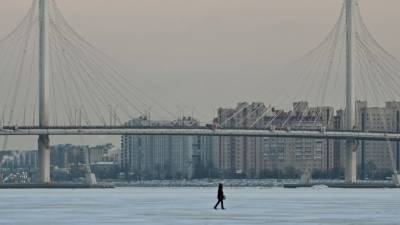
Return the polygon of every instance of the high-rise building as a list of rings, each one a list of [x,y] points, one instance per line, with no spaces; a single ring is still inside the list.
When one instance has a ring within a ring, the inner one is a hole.
[[[173,136],[151,135],[125,135],[121,137],[121,164],[122,170],[134,177],[144,179],[149,179],[154,178],[158,179],[173,178],[192,178],[195,168],[200,165],[207,167],[211,165],[212,157],[213,137]],[[150,120],[145,117],[130,120],[126,125],[130,126],[151,127],[192,127],[200,125],[198,121],[190,117],[184,117],[181,119],[173,121],[160,121]]]
[[[386,102],[385,107],[368,107],[367,101],[356,101],[356,130],[391,132],[399,132],[400,124],[399,118],[400,112],[400,102]],[[397,153],[400,146],[398,143],[379,141],[362,141],[359,145],[358,150],[359,152],[358,163],[363,170],[367,163],[373,163],[377,168],[382,169],[391,170],[396,169]]]
[[[334,142],[333,163],[333,169],[336,174],[336,175],[340,175],[341,171],[344,171],[344,167],[345,157],[344,159],[345,153],[345,141],[336,139],[336,140],[332,141]],[[345,130],[346,126],[345,114],[345,110],[341,109],[336,111],[336,115],[334,117],[334,130]]]
[[[118,152],[112,144],[97,145],[95,146],[64,144],[60,144],[51,147],[51,164],[53,167],[64,168],[69,168],[73,165],[81,165],[89,163],[93,164],[101,162],[119,162],[113,157],[118,157]]]
[[[0,154],[0,169],[8,168],[9,169],[27,169],[32,170],[37,169],[37,151],[33,150],[27,150],[23,151],[15,150],[11,150],[7,151],[2,151]]]
[[[263,155],[263,138],[259,137],[218,137],[217,158],[216,164],[217,169],[224,173],[227,173],[231,175],[235,175],[251,177],[257,177],[260,173],[264,163],[262,155]],[[257,128],[263,126],[263,120],[260,119],[267,113],[267,107],[262,103],[254,103],[250,104],[246,102],[241,102],[234,109],[228,108],[220,108],[218,111],[218,116],[217,121],[221,127],[236,128]]]
[[[217,156],[218,137],[200,136],[193,136],[193,167],[195,171],[193,175],[196,177],[200,177],[202,178],[211,176],[215,172],[216,168],[215,168]]]
[[[334,144],[333,140],[288,138],[264,138],[265,154],[264,153],[265,164],[265,169],[272,170],[284,170],[288,168],[294,169],[300,173],[311,172],[315,169],[328,174],[334,167]],[[271,116],[265,118],[269,126],[282,129],[331,129],[334,125],[334,109],[331,107],[309,107],[307,102],[302,101],[293,103],[293,107],[291,111],[287,112],[280,110],[273,110]]]
[[[329,172],[334,166],[334,142],[330,140],[275,138],[243,137],[220,137],[217,150],[217,168],[223,172],[238,175],[249,177],[259,177],[261,172],[268,170],[283,170],[288,167],[292,167],[299,171],[312,170],[316,169]],[[220,108],[218,111],[218,121],[221,127],[240,128],[258,128],[262,129],[269,128],[287,129],[291,128],[296,129],[329,129],[334,127],[334,109],[331,107],[309,107],[307,102],[302,101],[293,103],[293,109],[288,112],[265,106],[263,103],[240,103],[234,108]]]

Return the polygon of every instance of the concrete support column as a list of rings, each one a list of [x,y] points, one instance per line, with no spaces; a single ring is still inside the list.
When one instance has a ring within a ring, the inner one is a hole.
[[[399,175],[400,167],[400,143],[398,140],[396,143],[396,170],[392,176],[393,183],[400,186],[400,173]],[[399,133],[400,131],[400,112],[398,111],[396,111],[396,132]]]
[[[356,183],[357,179],[357,148],[353,140],[349,139],[347,139],[345,144],[346,146],[346,155],[345,174],[345,179],[346,183]]]
[[[396,143],[396,171],[399,172],[400,170],[400,143],[398,140]],[[398,110],[396,113],[396,132],[399,133],[400,133],[400,113]]]
[[[330,166],[331,168],[330,163],[330,139],[326,139],[326,142],[327,146],[326,144],[327,149],[326,158],[326,170],[327,178],[330,178]],[[328,108],[326,118],[327,118],[326,125],[326,129],[329,129],[330,121],[331,117],[330,116],[330,111]]]
[[[51,182],[50,175],[50,143],[49,136],[47,135],[40,135],[38,139],[38,149],[39,149],[38,153],[39,169],[39,175],[40,183],[49,183]]]
[[[361,143],[361,180],[364,180],[365,178],[365,161],[366,157],[365,144],[366,144],[364,140],[362,140]],[[364,133],[366,130],[366,125],[365,127],[366,120],[366,116],[364,111],[362,112],[361,121],[361,129]]]

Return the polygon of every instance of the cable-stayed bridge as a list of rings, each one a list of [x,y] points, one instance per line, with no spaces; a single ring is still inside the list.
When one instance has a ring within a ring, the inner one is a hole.
[[[12,127],[6,127],[0,130],[0,135],[11,136],[52,135],[58,136],[59,135],[122,135],[156,135],[179,136],[211,136],[230,137],[234,136],[241,137],[267,137],[290,138],[315,139],[345,139],[379,141],[400,141],[400,133],[352,131],[334,130],[309,130],[282,130],[259,129],[253,128],[249,129],[241,128],[229,128],[211,129],[208,127],[201,126],[185,127],[146,127],[112,126],[104,127],[98,126],[100,127],[50,127],[46,128],[34,127],[22,127],[18,128]]]
[[[295,86],[287,86],[298,91],[295,98],[312,100],[320,105],[336,104],[344,108],[344,118],[341,130],[331,129],[332,119],[328,110],[328,116],[324,115],[325,110],[305,111],[300,115],[293,112],[282,119],[283,112],[270,107],[260,111],[248,112],[243,122],[235,119],[244,109],[215,122],[212,127],[207,126],[147,127],[134,127],[126,125],[126,121],[139,115],[146,115],[148,108],[152,107],[152,113],[162,118],[175,115],[157,100],[135,86],[129,76],[119,71],[102,52],[97,50],[74,31],[62,15],[54,0],[35,0],[26,16],[12,33],[0,41],[0,89],[7,91],[0,98],[2,107],[0,135],[7,137],[33,135],[38,136],[39,163],[40,179],[44,184],[50,182],[50,135],[179,135],[301,138],[324,139],[343,139],[346,143],[346,182],[356,182],[356,156],[357,142],[362,140],[385,141],[400,141],[400,133],[393,128],[393,124],[382,123],[383,130],[362,129],[358,124],[361,118],[357,118],[355,101],[363,99],[375,104],[400,99],[400,93],[397,87],[400,83],[400,62],[381,47],[368,30],[362,19],[357,0],[345,0],[341,14],[336,24],[325,40],[302,59],[296,62],[291,71],[285,71],[285,74],[295,74]],[[277,106],[291,98],[285,99],[285,93],[276,92]],[[276,80],[278,88],[285,88]],[[301,108],[300,104],[294,107],[294,111]],[[299,118],[293,123],[293,117]]]

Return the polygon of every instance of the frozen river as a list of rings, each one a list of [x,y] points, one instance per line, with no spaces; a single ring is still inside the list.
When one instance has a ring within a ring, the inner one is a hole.
[[[383,189],[379,190],[351,190],[320,188],[298,189],[290,190],[278,188],[267,189],[247,188],[226,188],[227,199],[225,204],[227,211],[219,210],[215,211],[212,207],[216,199],[216,189],[204,188],[116,188],[118,189],[99,190],[0,190],[0,225],[52,225],[131,224],[144,225],[148,224],[199,225],[215,224],[224,225],[240,224],[303,225],[326,225],[330,224],[351,225],[400,225],[400,190]]]

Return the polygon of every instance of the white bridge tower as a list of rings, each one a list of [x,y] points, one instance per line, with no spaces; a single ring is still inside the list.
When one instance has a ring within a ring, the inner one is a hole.
[[[49,63],[49,33],[49,15],[48,10],[49,4],[48,0],[39,0],[39,45],[39,128],[45,128],[49,126],[49,112],[48,107],[50,90],[49,85],[50,64]],[[38,140],[38,155],[39,167],[40,183],[50,183],[50,140],[48,135],[39,135]]]
[[[354,0],[345,0],[346,20],[346,127],[345,127],[348,131],[353,130],[354,120],[353,122],[354,108],[353,81],[353,17],[353,8]],[[357,180],[357,148],[353,139],[347,139],[345,145],[346,156],[345,173],[345,179],[347,183],[355,183]]]

